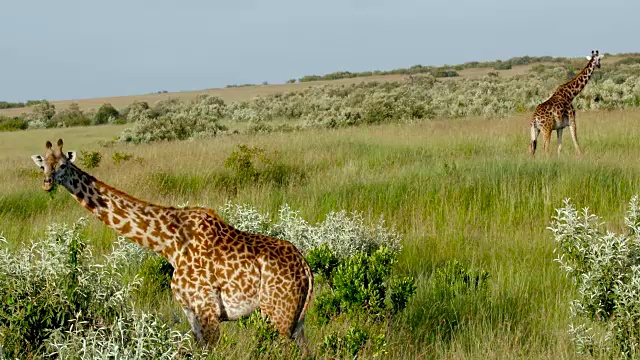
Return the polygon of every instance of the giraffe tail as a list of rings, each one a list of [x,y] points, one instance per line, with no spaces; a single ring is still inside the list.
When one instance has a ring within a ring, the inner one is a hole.
[[[531,155],[534,155],[535,152],[537,147],[537,140],[532,140],[532,141],[529,147],[529,151]]]
[[[308,355],[309,351],[306,342],[306,338],[304,334],[304,318],[308,309],[310,305],[313,291],[313,274],[308,264],[303,259],[304,265],[304,270],[308,280],[306,290],[306,294],[302,294],[300,299],[301,303],[300,311],[297,317],[296,323],[291,334],[292,339],[293,338],[303,351],[303,353]]]
[[[537,130],[535,125],[532,124],[531,129],[531,142],[529,146],[529,151],[530,155],[534,156],[537,146],[537,140],[538,130]]]
[[[313,291],[313,284],[314,280],[313,278],[313,274],[309,266],[308,265],[305,267],[305,271],[308,279],[307,292],[307,293],[304,300],[304,305],[298,317],[299,322],[303,321],[307,311],[310,305]]]

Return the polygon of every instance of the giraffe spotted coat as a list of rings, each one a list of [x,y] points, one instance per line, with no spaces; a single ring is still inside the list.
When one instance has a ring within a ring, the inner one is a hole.
[[[289,242],[272,237],[245,232],[228,225],[212,210],[200,207],[178,208],[157,205],[137,199],[96,179],[73,164],[75,153],[62,151],[63,142],[59,139],[57,150],[47,141],[45,156],[33,155],[33,160],[44,172],[43,188],[49,192],[55,183],[64,186],[79,203],[103,222],[131,240],[159,254],[168,260],[174,268],[171,286],[175,298],[182,306],[196,338],[205,343],[215,343],[219,335],[219,322],[237,319],[259,309],[263,315],[267,314],[281,335],[295,338],[298,343],[306,349],[303,327],[305,314],[311,299],[313,283],[312,273],[302,254]]]
[[[592,55],[587,57],[589,61],[583,70],[567,83],[559,86],[549,99],[538,105],[535,110],[530,122],[530,128],[531,142],[529,146],[529,153],[534,156],[537,146],[537,138],[540,132],[543,132],[544,146],[544,150],[548,152],[552,131],[556,129],[558,142],[558,147],[557,151],[559,155],[562,147],[562,134],[564,128],[569,127],[573,142],[577,153],[582,154],[578,141],[577,136],[575,109],[572,104],[572,100],[582,91],[587,84],[595,68],[600,68],[600,60],[604,57],[597,51],[592,51]]]

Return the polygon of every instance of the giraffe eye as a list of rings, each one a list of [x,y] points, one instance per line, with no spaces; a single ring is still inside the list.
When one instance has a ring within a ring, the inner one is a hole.
[[[65,169],[66,167],[65,163],[64,165],[63,163],[61,166],[60,164],[60,169]]]

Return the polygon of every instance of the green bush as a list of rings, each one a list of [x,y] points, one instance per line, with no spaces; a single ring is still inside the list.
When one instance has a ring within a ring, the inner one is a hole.
[[[145,105],[137,105],[127,111],[127,118],[135,122],[134,126],[123,131],[119,137],[119,141],[135,143],[145,143],[157,141],[183,140],[196,138],[213,137],[227,129],[218,122],[224,114],[225,106],[223,101],[215,96],[205,95],[200,95],[193,102],[185,103],[170,99],[158,102],[153,109],[145,109]]]
[[[384,335],[373,336],[371,333],[358,326],[351,326],[347,331],[342,334],[334,332],[325,336],[322,343],[319,348],[320,352],[332,358],[348,358],[353,359],[358,358],[358,355],[369,341],[371,344],[371,354],[375,357],[386,353],[386,343]]]
[[[4,117],[0,115],[0,131],[11,131],[24,130],[28,128],[28,122],[22,118],[16,117],[12,118]]]
[[[67,331],[78,321],[96,324],[110,324],[120,315],[132,310],[123,297],[136,286],[136,282],[125,284],[120,276],[121,266],[118,260],[128,257],[122,252],[116,252],[100,266],[91,265],[88,261],[91,257],[90,251],[80,233],[85,221],[81,220],[73,226],[53,225],[48,228],[45,239],[35,242],[17,252],[10,252],[2,246],[5,241],[0,236],[0,310],[0,347],[6,356],[28,358],[42,353],[52,332],[56,330]]]
[[[434,290],[440,295],[444,297],[450,297],[463,294],[470,291],[486,290],[487,281],[489,277],[489,273],[484,270],[477,270],[455,260],[447,263],[435,271],[434,278]]]
[[[47,123],[46,127],[63,127],[86,126],[91,125],[91,119],[84,114],[77,103],[71,103],[68,108],[60,112],[55,114]]]
[[[26,102],[26,106],[32,106],[40,104],[47,104],[48,102],[48,101],[44,99],[42,100],[29,100]]]
[[[82,150],[81,153],[81,161],[84,168],[90,169],[98,167],[100,162],[101,162],[102,156],[101,152],[95,151],[88,151]]]
[[[405,276],[406,277],[398,277],[392,278],[388,286],[389,296],[390,301],[391,305],[391,309],[393,313],[397,313],[403,310],[406,306],[408,302],[410,297],[416,294],[416,288],[414,278]]]
[[[24,104],[26,103],[18,102],[14,102],[0,101],[0,109],[20,108],[27,106]]]
[[[329,284],[332,284],[332,276],[339,263],[338,257],[334,255],[326,243],[309,251],[306,256],[306,259],[313,272],[313,273],[321,275]]]
[[[121,116],[128,122],[136,122],[148,119],[151,115],[150,105],[146,102],[138,101],[134,101],[122,111]]]
[[[110,122],[114,122],[120,118],[120,114],[112,105],[108,103],[103,103],[97,111],[93,117],[92,124],[95,125],[99,125],[106,124]]]
[[[114,164],[118,165],[122,162],[128,161],[132,159],[134,155],[127,153],[114,152],[112,156],[112,161],[113,159]]]
[[[225,168],[232,170],[238,182],[244,183],[257,180],[259,175],[255,162],[265,160],[265,150],[257,147],[251,147],[242,144],[238,145],[238,149],[233,151],[231,155],[225,160],[224,164]]]
[[[223,166],[231,172],[227,177],[222,177],[219,181],[219,185],[235,191],[238,187],[257,182],[271,184],[278,186],[282,186],[286,185],[293,180],[301,180],[304,176],[304,172],[281,162],[277,153],[268,154],[265,149],[257,147],[252,147],[242,144],[240,144],[225,161]]]
[[[343,313],[364,313],[376,319],[383,319],[387,316],[401,311],[405,308],[409,298],[416,293],[413,279],[409,277],[398,279],[390,276],[398,254],[386,247],[379,248],[371,253],[360,252],[335,264],[337,258],[331,254],[327,247],[320,247],[309,252],[308,258],[315,269],[319,269],[324,279],[328,280],[329,291],[321,292],[317,297],[312,310],[319,324],[326,324],[333,317]],[[328,268],[334,269],[330,274],[326,274]]]
[[[444,70],[439,70],[435,71],[432,73],[434,77],[438,78],[447,77],[456,77],[460,75],[454,70],[448,70],[442,69]]]
[[[510,62],[498,62],[497,64],[493,66],[493,69],[496,70],[507,70],[512,69],[512,63]]]
[[[30,105],[31,111],[23,116],[25,120],[29,123],[29,128],[42,128],[47,127],[56,112],[55,110],[55,106],[51,104],[45,100],[43,100]]]
[[[553,232],[556,244],[557,261],[577,285],[577,296],[570,304],[571,324],[569,329],[579,352],[601,357],[611,358],[615,357],[636,358],[640,355],[640,305],[640,199],[634,195],[629,204],[627,214],[624,220],[626,231],[620,235],[604,229],[600,219],[586,208],[579,212],[567,199],[554,217],[549,229]]]

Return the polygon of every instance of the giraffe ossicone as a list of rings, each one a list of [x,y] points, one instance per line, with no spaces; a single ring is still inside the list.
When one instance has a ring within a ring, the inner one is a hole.
[[[537,137],[542,131],[544,142],[544,150],[548,153],[552,131],[556,130],[558,142],[558,147],[557,151],[559,155],[562,148],[562,134],[564,128],[569,127],[569,128],[577,154],[583,154],[578,142],[577,135],[575,110],[572,104],[573,99],[584,89],[591,77],[593,72],[596,68],[600,68],[601,61],[604,55],[600,54],[598,50],[592,50],[591,56],[587,56],[588,62],[581,72],[576,75],[573,79],[559,86],[547,100],[537,106],[530,121],[530,131],[531,141],[529,147],[529,152],[532,157],[534,155],[537,147]]]
[[[302,254],[289,242],[272,237],[241,231],[224,222],[213,210],[200,207],[175,208],[153,204],[133,197],[98,180],[75,165],[76,152],[62,152],[63,142],[60,138],[55,148],[48,140],[45,145],[46,151],[44,155],[33,155],[32,159],[44,174],[43,190],[51,191],[55,183],[66,188],[77,201],[101,221],[114,229],[120,234],[166,258],[174,268],[171,286],[174,297],[181,304],[196,338],[205,344],[215,344],[219,335],[219,325],[221,321],[235,320],[259,309],[263,315],[267,315],[281,335],[294,338],[306,353],[306,342],[303,329],[305,315],[309,306],[313,289],[313,274]]]

